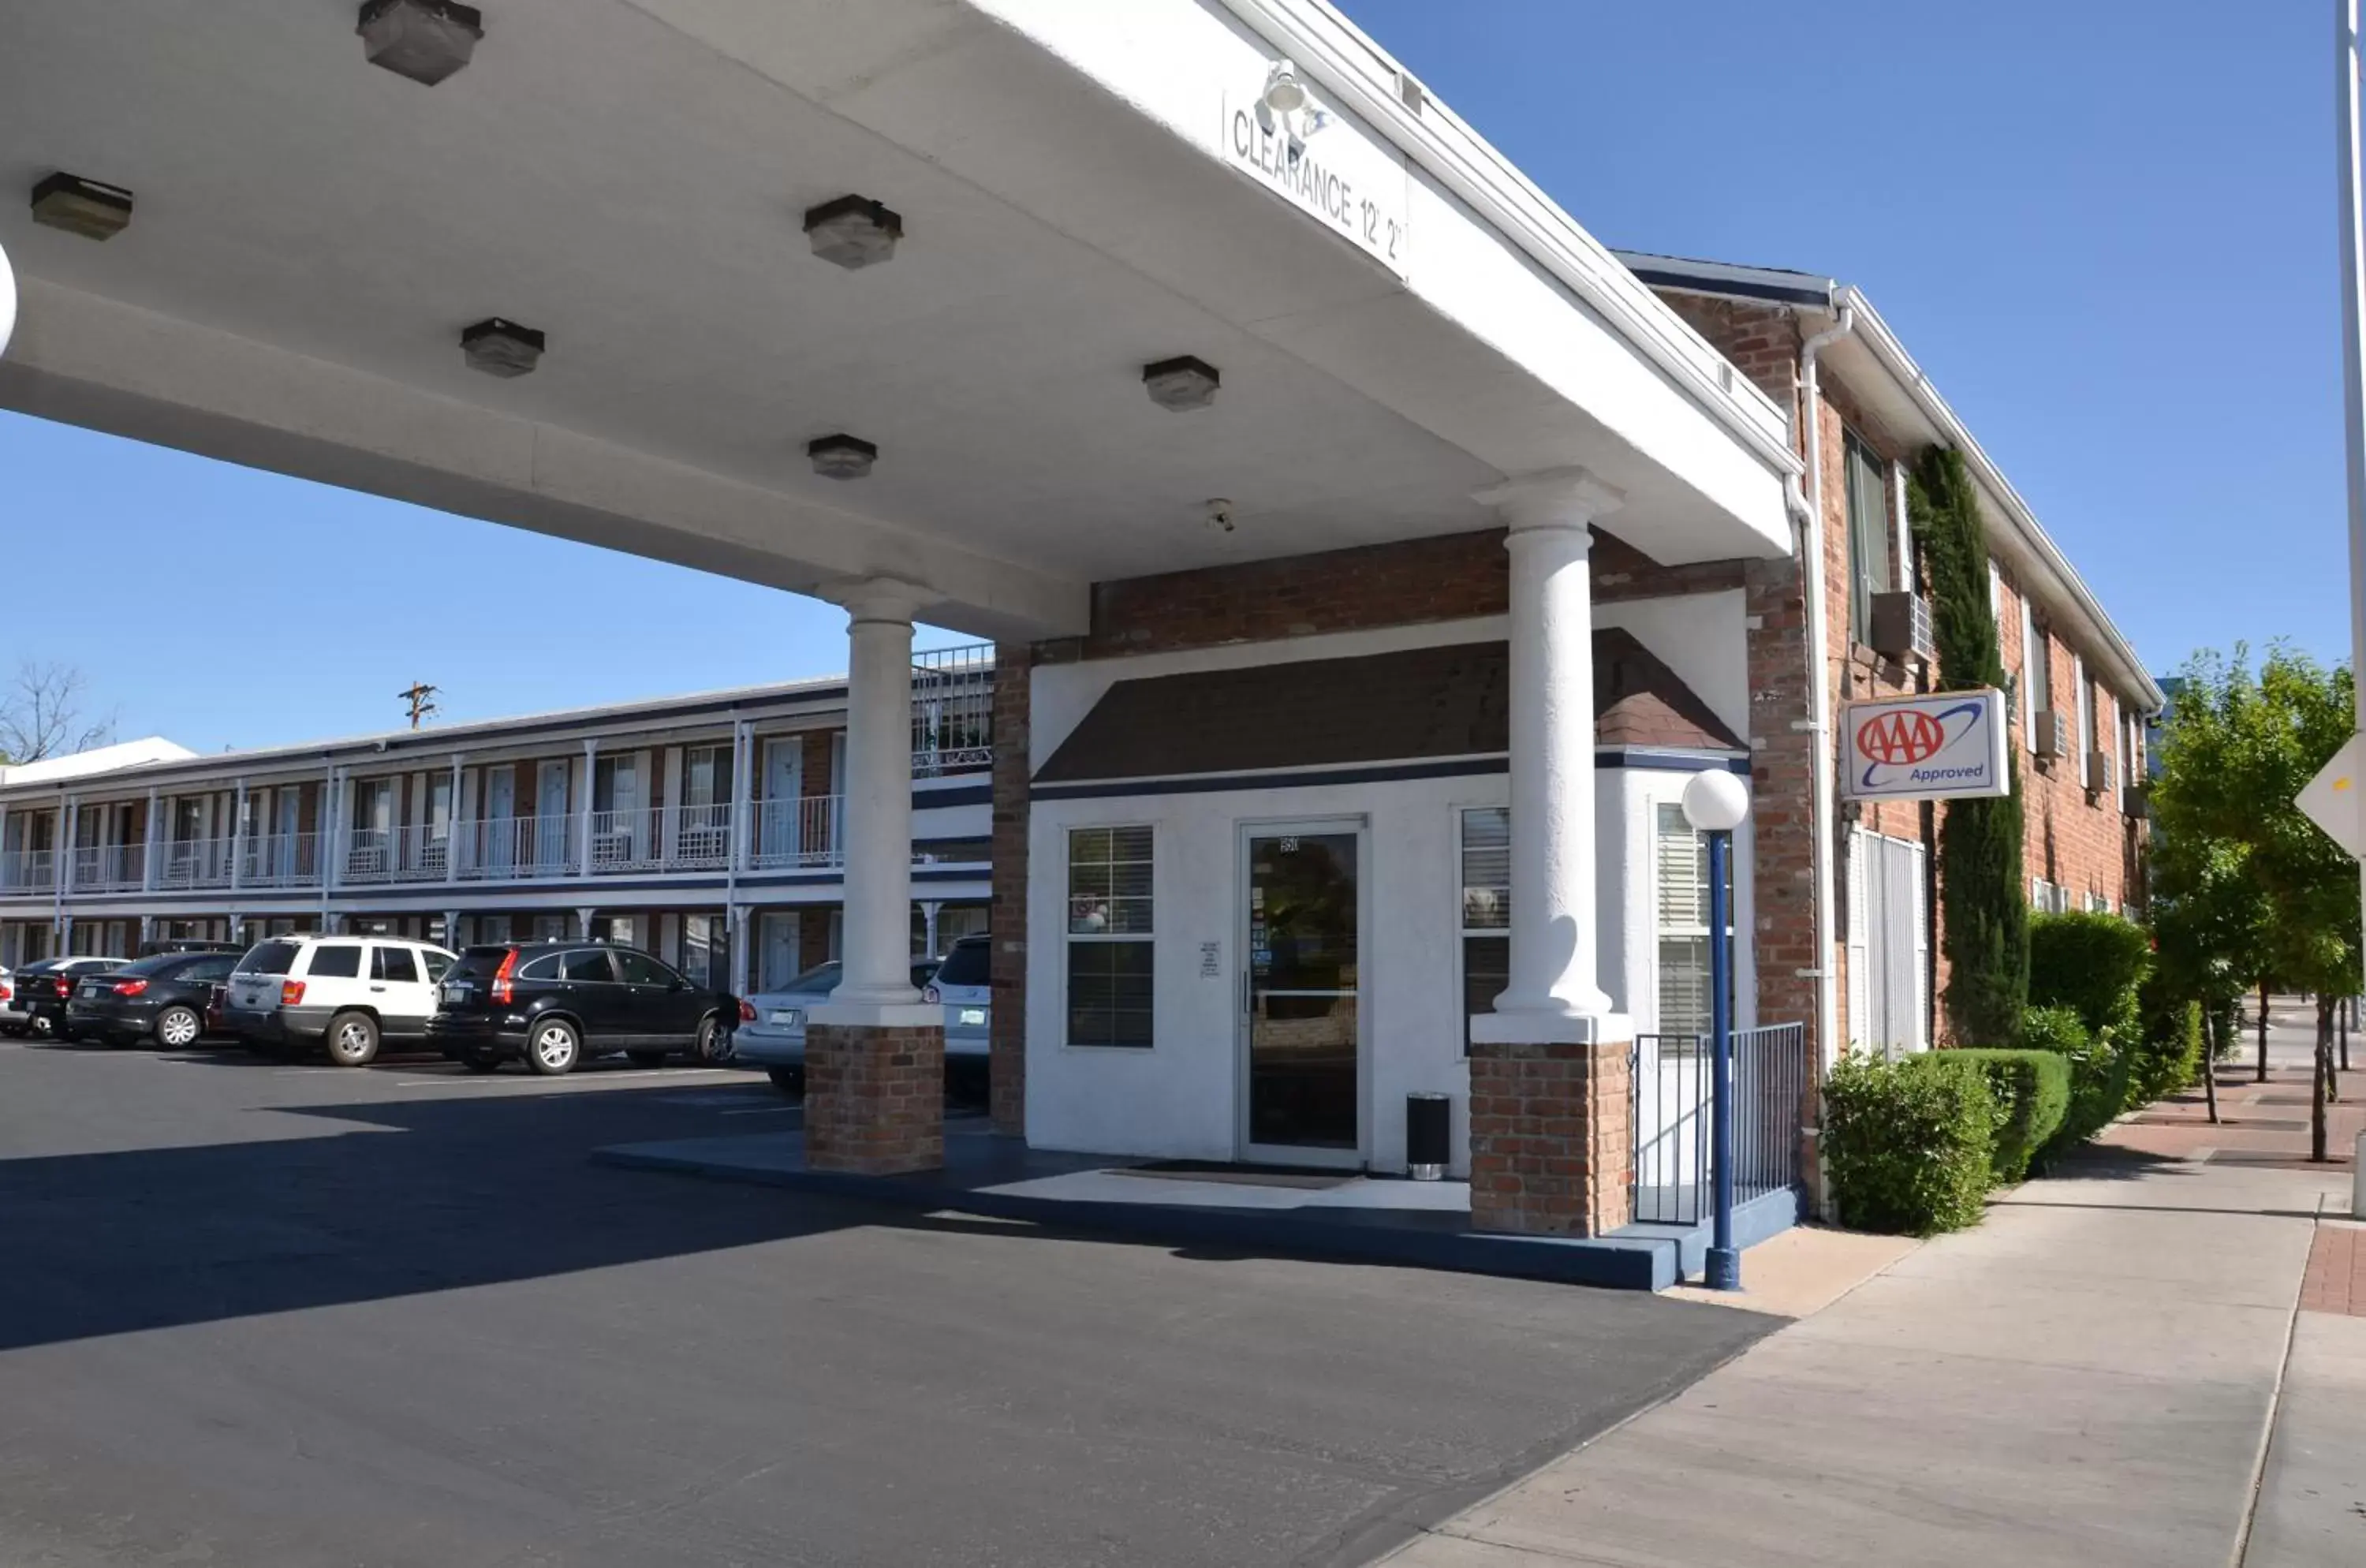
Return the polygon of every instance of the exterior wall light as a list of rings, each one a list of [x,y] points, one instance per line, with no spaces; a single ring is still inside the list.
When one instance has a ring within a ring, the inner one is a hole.
[[[1308,93],[1291,61],[1284,58],[1276,60],[1270,67],[1260,100],[1264,107],[1277,115],[1285,116],[1294,113],[1307,106]]]
[[[366,58],[372,63],[422,85],[434,85],[468,64],[475,46],[483,35],[482,16],[478,8],[451,0],[366,0],[359,7],[356,31],[365,42]]]
[[[543,333],[495,316],[478,322],[462,331],[461,342],[468,367],[499,378],[511,378],[531,373],[545,350],[546,339]]]
[[[815,473],[838,480],[848,480],[867,476],[875,463],[879,449],[873,443],[842,433],[817,438],[808,444],[808,453]]]
[[[900,215],[878,202],[858,195],[847,195],[806,210],[803,225],[816,255],[851,271],[890,259],[904,231]]]
[[[102,242],[129,226],[134,201],[131,191],[58,171],[39,181],[31,192],[31,215],[38,223]]]
[[[1144,387],[1155,404],[1172,412],[1182,412],[1208,407],[1212,401],[1222,378],[1216,368],[1193,356],[1184,355],[1146,365],[1142,371]]]

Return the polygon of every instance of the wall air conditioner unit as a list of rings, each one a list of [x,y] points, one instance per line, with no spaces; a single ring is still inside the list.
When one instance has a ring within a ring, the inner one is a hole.
[[[2057,710],[2043,709],[2034,714],[2033,750],[2034,756],[2042,760],[2058,759],[2067,753],[2069,745],[2067,721]]]
[[[1900,591],[1872,594],[1870,604],[1869,642],[1877,654],[1895,660],[1916,658],[1928,660],[1935,657],[1930,603],[1917,592]]]
[[[2087,759],[2086,786],[2090,793],[2100,796],[2111,795],[2116,788],[2116,760],[2109,754],[2097,751],[2090,753]]]
[[[2140,818],[2148,817],[2149,780],[2135,779],[2124,784],[2121,790],[2122,810],[2128,817]]]

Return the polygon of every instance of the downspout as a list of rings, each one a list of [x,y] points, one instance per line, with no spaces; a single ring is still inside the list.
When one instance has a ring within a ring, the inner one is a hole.
[[[1811,803],[1815,829],[1812,839],[1816,946],[1816,1021],[1820,1060],[1828,1063],[1837,1056],[1836,1025],[1837,1001],[1834,952],[1836,931],[1835,842],[1838,828],[1834,800],[1836,762],[1831,719],[1824,528],[1824,471],[1821,460],[1819,359],[1823,347],[1852,333],[1857,321],[1853,307],[1842,305],[1832,326],[1804,340],[1801,355],[1801,433],[1806,471],[1802,529],[1806,568],[1806,608],[1808,628],[1809,729],[1813,750]]]

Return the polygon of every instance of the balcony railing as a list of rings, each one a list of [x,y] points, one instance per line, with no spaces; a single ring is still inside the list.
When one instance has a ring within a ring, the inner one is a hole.
[[[114,892],[138,890],[145,886],[145,844],[118,844],[115,845],[80,845],[74,849],[70,868],[70,890],[84,892]]]
[[[726,804],[593,811],[590,826],[591,869],[594,874],[614,874],[632,872],[722,870],[731,863],[733,807]]]
[[[456,825],[454,874],[459,880],[513,880],[572,874],[577,867],[576,839],[580,818],[571,814],[479,820]]]
[[[750,863],[756,869],[836,865],[843,863],[843,796],[824,795],[794,799],[764,800],[757,804],[754,839],[750,846]]]
[[[0,889],[15,892],[52,891],[56,884],[56,862],[53,850],[42,849],[0,852]]]
[[[1633,1141],[1632,1212],[1637,1223],[1698,1224],[1712,1212],[1708,1193],[1713,1175],[1711,1050],[1708,1036],[1696,1034],[1639,1034],[1630,1055],[1630,1112]],[[1733,1096],[1736,1201],[1743,1201],[1800,1182],[1801,1137],[1808,1080],[1802,1024],[1791,1023],[1733,1031]]]
[[[217,837],[172,841],[159,846],[155,885],[161,890],[186,890],[225,887],[231,886],[234,844],[232,839]]]
[[[974,645],[914,655],[912,675],[913,776],[925,778],[992,763],[993,649],[991,645]]]
[[[410,825],[391,829],[357,829],[352,834],[340,872],[341,882],[366,885],[408,882],[439,882],[445,879],[451,861],[451,833],[447,825]]]
[[[257,836],[245,841],[239,880],[245,887],[266,888],[316,886],[321,879],[320,835],[313,831]]]

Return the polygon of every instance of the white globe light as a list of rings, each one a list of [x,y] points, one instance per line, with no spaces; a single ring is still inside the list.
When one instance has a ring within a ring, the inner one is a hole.
[[[17,313],[17,292],[13,273],[5,250],[0,250],[0,352],[5,352],[10,338]]]
[[[1696,773],[1684,790],[1681,805],[1688,823],[1697,830],[1707,832],[1731,832],[1746,818],[1751,806],[1748,790],[1735,773],[1721,766]]]

